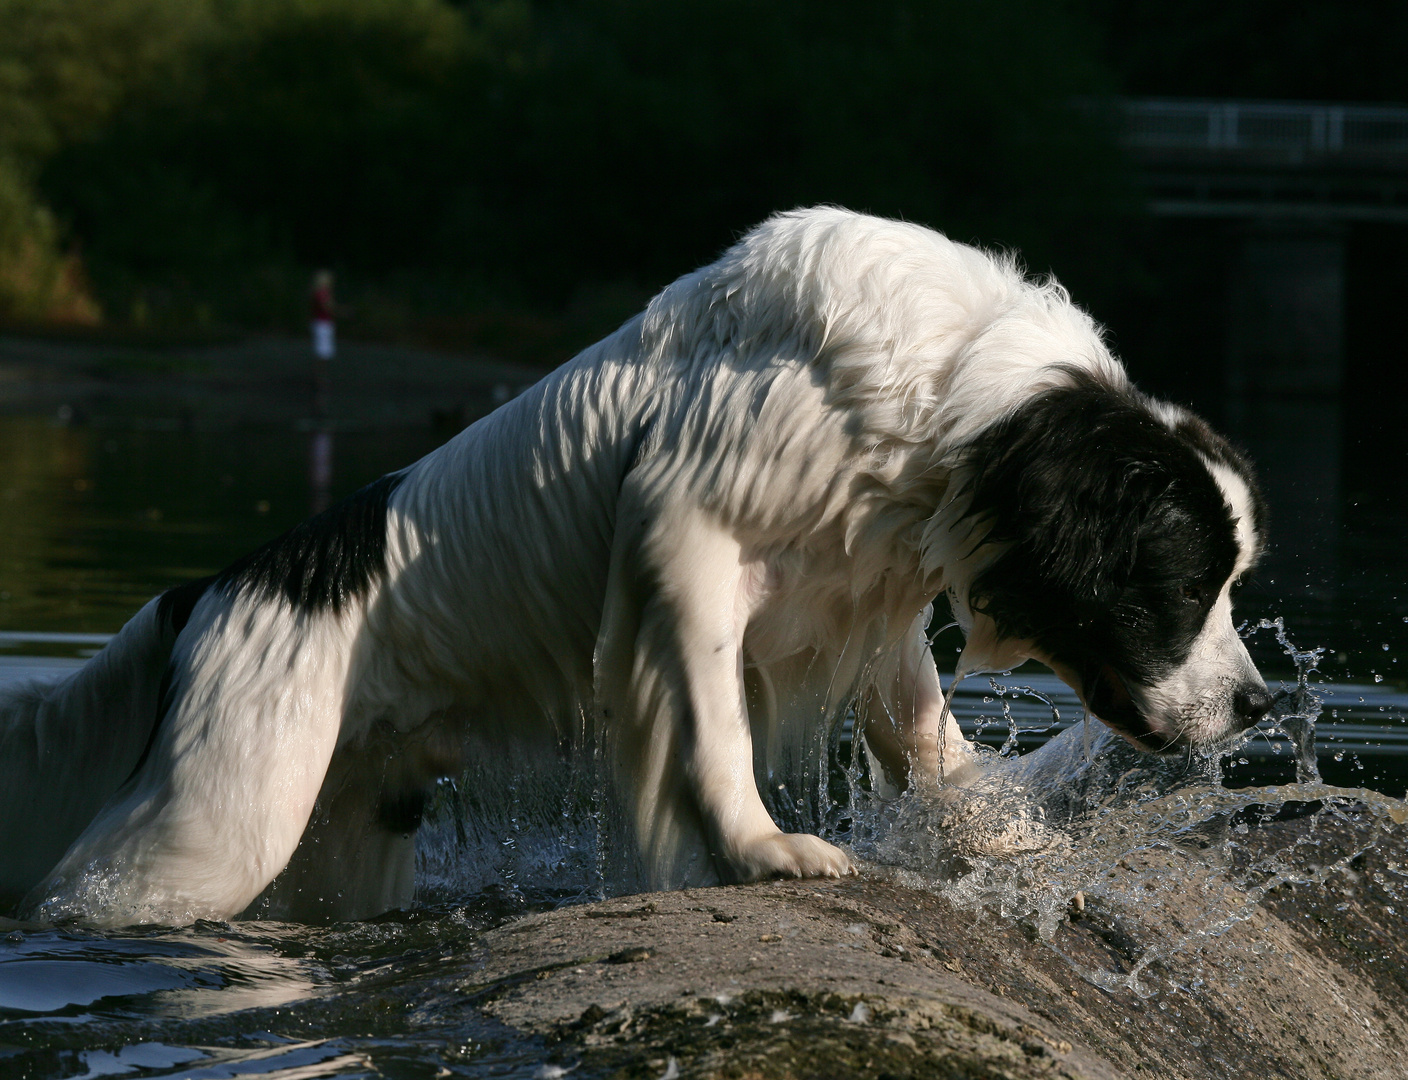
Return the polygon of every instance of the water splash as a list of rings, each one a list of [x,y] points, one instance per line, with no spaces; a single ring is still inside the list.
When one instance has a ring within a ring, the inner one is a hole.
[[[1200,752],[1153,755],[1140,752],[1090,718],[1069,726],[1031,752],[1021,750],[1065,723],[1055,696],[1003,674],[989,680],[987,727],[1003,734],[1001,748],[977,747],[981,778],[964,788],[942,786],[886,798],[876,764],[857,737],[857,709],[846,702],[781,748],[779,768],[758,778],[766,804],[783,829],[813,831],[847,847],[876,871],[933,891],[963,910],[1020,922],[1058,952],[1077,895],[1088,919],[1103,919],[1127,949],[1123,961],[1104,966],[1068,956],[1086,980],[1106,989],[1152,994],[1163,961],[1226,951],[1229,929],[1253,918],[1269,893],[1286,885],[1324,886],[1389,834],[1408,825],[1408,804],[1376,792],[1324,784],[1317,764],[1317,728],[1330,688],[1316,681],[1323,649],[1298,649],[1279,618],[1243,627],[1244,634],[1271,631],[1295,670],[1294,680],[1280,687],[1267,720],[1244,738],[1294,746],[1296,783],[1229,788],[1224,758],[1250,752],[1247,742]],[[588,752],[509,762],[498,756],[441,791],[418,846],[422,898],[433,902],[468,896],[489,897],[505,912],[643,889],[625,826],[614,814],[601,743],[583,718],[579,732]]]
[[[458,777],[440,781],[417,837],[417,901],[434,906],[468,897],[481,899],[505,913],[561,903],[590,901],[641,886],[638,870],[613,841],[619,818],[609,797],[601,747],[585,725],[575,739],[580,755],[566,755],[549,746],[495,746],[491,752],[472,754],[473,764]]]
[[[1312,680],[1324,649],[1297,650],[1280,619],[1262,621],[1249,631],[1271,630],[1296,669],[1295,682],[1280,689],[1263,731],[1248,732],[1243,740],[1285,735],[1295,748],[1297,783],[1235,790],[1224,786],[1222,756],[1237,753],[1240,745],[1169,755],[1139,753],[1101,724],[1071,726],[1031,754],[1014,755],[1019,729],[1008,697],[1025,689],[992,683],[1009,735],[1001,750],[983,755],[982,778],[967,788],[911,793],[872,814],[857,813],[856,851],[896,873],[904,883],[937,892],[962,909],[1019,921],[1060,953],[1060,935],[1075,902],[1097,913],[1128,954],[1124,963],[1103,967],[1066,957],[1088,981],[1105,989],[1151,995],[1157,987],[1150,973],[1175,956],[1187,959],[1215,949],[1226,962],[1228,929],[1252,919],[1269,893],[1288,885],[1323,887],[1390,834],[1408,826],[1408,803],[1371,791],[1323,784],[1316,761],[1316,724],[1327,689]],[[1048,707],[1056,724],[1060,713],[1046,695],[1024,693]]]
[[[1278,643],[1296,668],[1295,686],[1282,688],[1274,700],[1271,715],[1276,717],[1275,724],[1289,739],[1295,753],[1297,783],[1320,783],[1321,777],[1315,745],[1316,723],[1322,711],[1323,698],[1310,683],[1310,676],[1318,672],[1318,664],[1327,650],[1323,648],[1300,650],[1289,641],[1283,619],[1279,617],[1273,619],[1262,618],[1254,627],[1243,626],[1239,631],[1244,639],[1261,630],[1273,629]]]

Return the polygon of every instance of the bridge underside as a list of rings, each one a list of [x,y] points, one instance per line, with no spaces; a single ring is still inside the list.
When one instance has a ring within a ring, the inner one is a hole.
[[[1265,570],[1324,593],[1334,580],[1341,521],[1341,468],[1346,351],[1346,241],[1352,230],[1366,225],[1408,226],[1408,108],[1158,100],[1121,103],[1121,137],[1138,175],[1149,212],[1173,230],[1219,228],[1230,247],[1225,265],[1224,417],[1232,435],[1254,455],[1272,507],[1275,543]]]

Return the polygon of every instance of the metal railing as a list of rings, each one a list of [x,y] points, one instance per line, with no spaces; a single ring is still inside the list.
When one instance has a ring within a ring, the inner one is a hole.
[[[1329,155],[1408,155],[1408,107],[1145,99],[1122,101],[1123,137],[1127,146],[1151,150],[1255,151],[1284,151]]]

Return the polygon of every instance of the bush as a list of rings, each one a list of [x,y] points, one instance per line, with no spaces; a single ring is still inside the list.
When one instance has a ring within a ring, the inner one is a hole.
[[[1056,265],[1067,276],[1101,264],[1109,216],[1119,208],[1118,171],[1107,143],[1068,102],[1109,90],[1088,25],[1058,0],[963,2],[754,0],[485,0],[453,6],[443,0],[232,0],[200,6],[181,0],[121,0],[102,39],[74,28],[103,2],[0,0],[0,23],[22,7],[46,27],[28,34],[90,73],[61,93],[28,93],[47,133],[30,139],[44,191],[71,236],[80,237],[96,286],[110,311],[163,308],[176,320],[197,309],[245,323],[301,321],[303,275],[328,264],[368,292],[362,311],[442,312],[446,297],[560,309],[586,294],[645,292],[715,254],[745,228],[776,210],[824,200],[922,221],[962,238],[1021,247],[1036,268]],[[171,23],[149,43],[132,28],[166,19]]]

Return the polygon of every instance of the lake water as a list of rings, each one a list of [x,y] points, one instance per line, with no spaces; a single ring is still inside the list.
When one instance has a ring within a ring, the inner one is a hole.
[[[359,925],[326,928],[250,922],[101,934],[0,924],[0,1076],[10,1077],[407,1075],[552,1076],[549,1048],[448,1003],[459,993],[436,971],[445,958],[470,954],[482,929],[530,909],[602,891],[606,882],[441,874],[417,911]],[[0,417],[0,680],[61,672],[93,652],[143,602],[166,587],[213,572],[318,508],[432,449],[449,433],[424,427],[318,431],[295,427],[193,430],[176,423],[74,425],[53,416]],[[1296,804],[1364,818],[1368,830],[1392,827],[1394,801],[1408,786],[1408,704],[1402,659],[1408,646],[1402,511],[1385,500],[1346,509],[1333,581],[1291,586],[1263,580],[1243,602],[1250,623],[1282,616],[1287,640],[1302,650],[1326,649],[1317,671],[1298,672],[1320,709],[1315,726],[1322,786],[1298,786],[1293,734],[1269,726],[1229,759],[1152,773],[1129,798],[1127,776],[1089,775],[1095,799],[1121,822],[1118,844],[1083,834],[1097,860],[1047,863],[1042,886],[1012,884],[1023,859],[965,863],[971,873],[924,878],[945,895],[1040,922],[1099,877],[1099,860],[1117,860],[1141,844],[1166,843],[1169,830],[1228,825],[1251,808]],[[1012,754],[1030,750],[1062,731],[1066,754],[1084,734],[1078,702],[1048,674],[1024,671],[996,680],[968,680],[954,702],[964,728]],[[945,863],[923,810],[909,806],[850,834],[867,855],[919,873]],[[1295,685],[1298,667],[1272,627],[1254,633],[1251,646],[1272,684]],[[421,857],[440,868],[465,857],[442,805]],[[1145,809],[1174,792],[1189,792],[1180,817]],[[1109,990],[1129,986],[1107,972],[1086,975]],[[951,630],[935,642],[941,657],[958,647]],[[1257,794],[1225,794],[1257,785]],[[491,842],[514,847],[511,835]]]
[[[286,427],[194,430],[149,421],[142,429],[112,424],[71,425],[52,417],[0,417],[0,665],[6,657],[83,656],[102,639],[55,638],[51,635],[111,634],[151,596],[176,584],[213,573],[321,507],[433,449],[450,433],[425,426],[330,432]],[[1239,600],[1239,612],[1251,622],[1280,616],[1297,647],[1323,650],[1317,674],[1327,703],[1320,724],[1326,777],[1401,794],[1408,783],[1405,659],[1408,653],[1408,550],[1394,539],[1408,535],[1408,512],[1389,483],[1380,492],[1349,493],[1333,579],[1279,584],[1266,574],[1254,579]],[[1272,632],[1260,632],[1249,639],[1254,656],[1274,687],[1294,669]],[[1010,682],[1034,686],[1052,699],[1062,718],[1048,734],[1079,715],[1075,697],[1048,675],[1033,670]],[[1039,742],[1050,723],[1048,711],[1030,699],[1015,704],[1027,747]],[[984,715],[1006,735],[1007,717],[977,702],[961,705],[960,716],[975,725]],[[1252,746],[1250,757],[1266,759],[1255,778],[1276,779],[1274,740]],[[941,656],[960,644],[955,630],[935,642]]]

